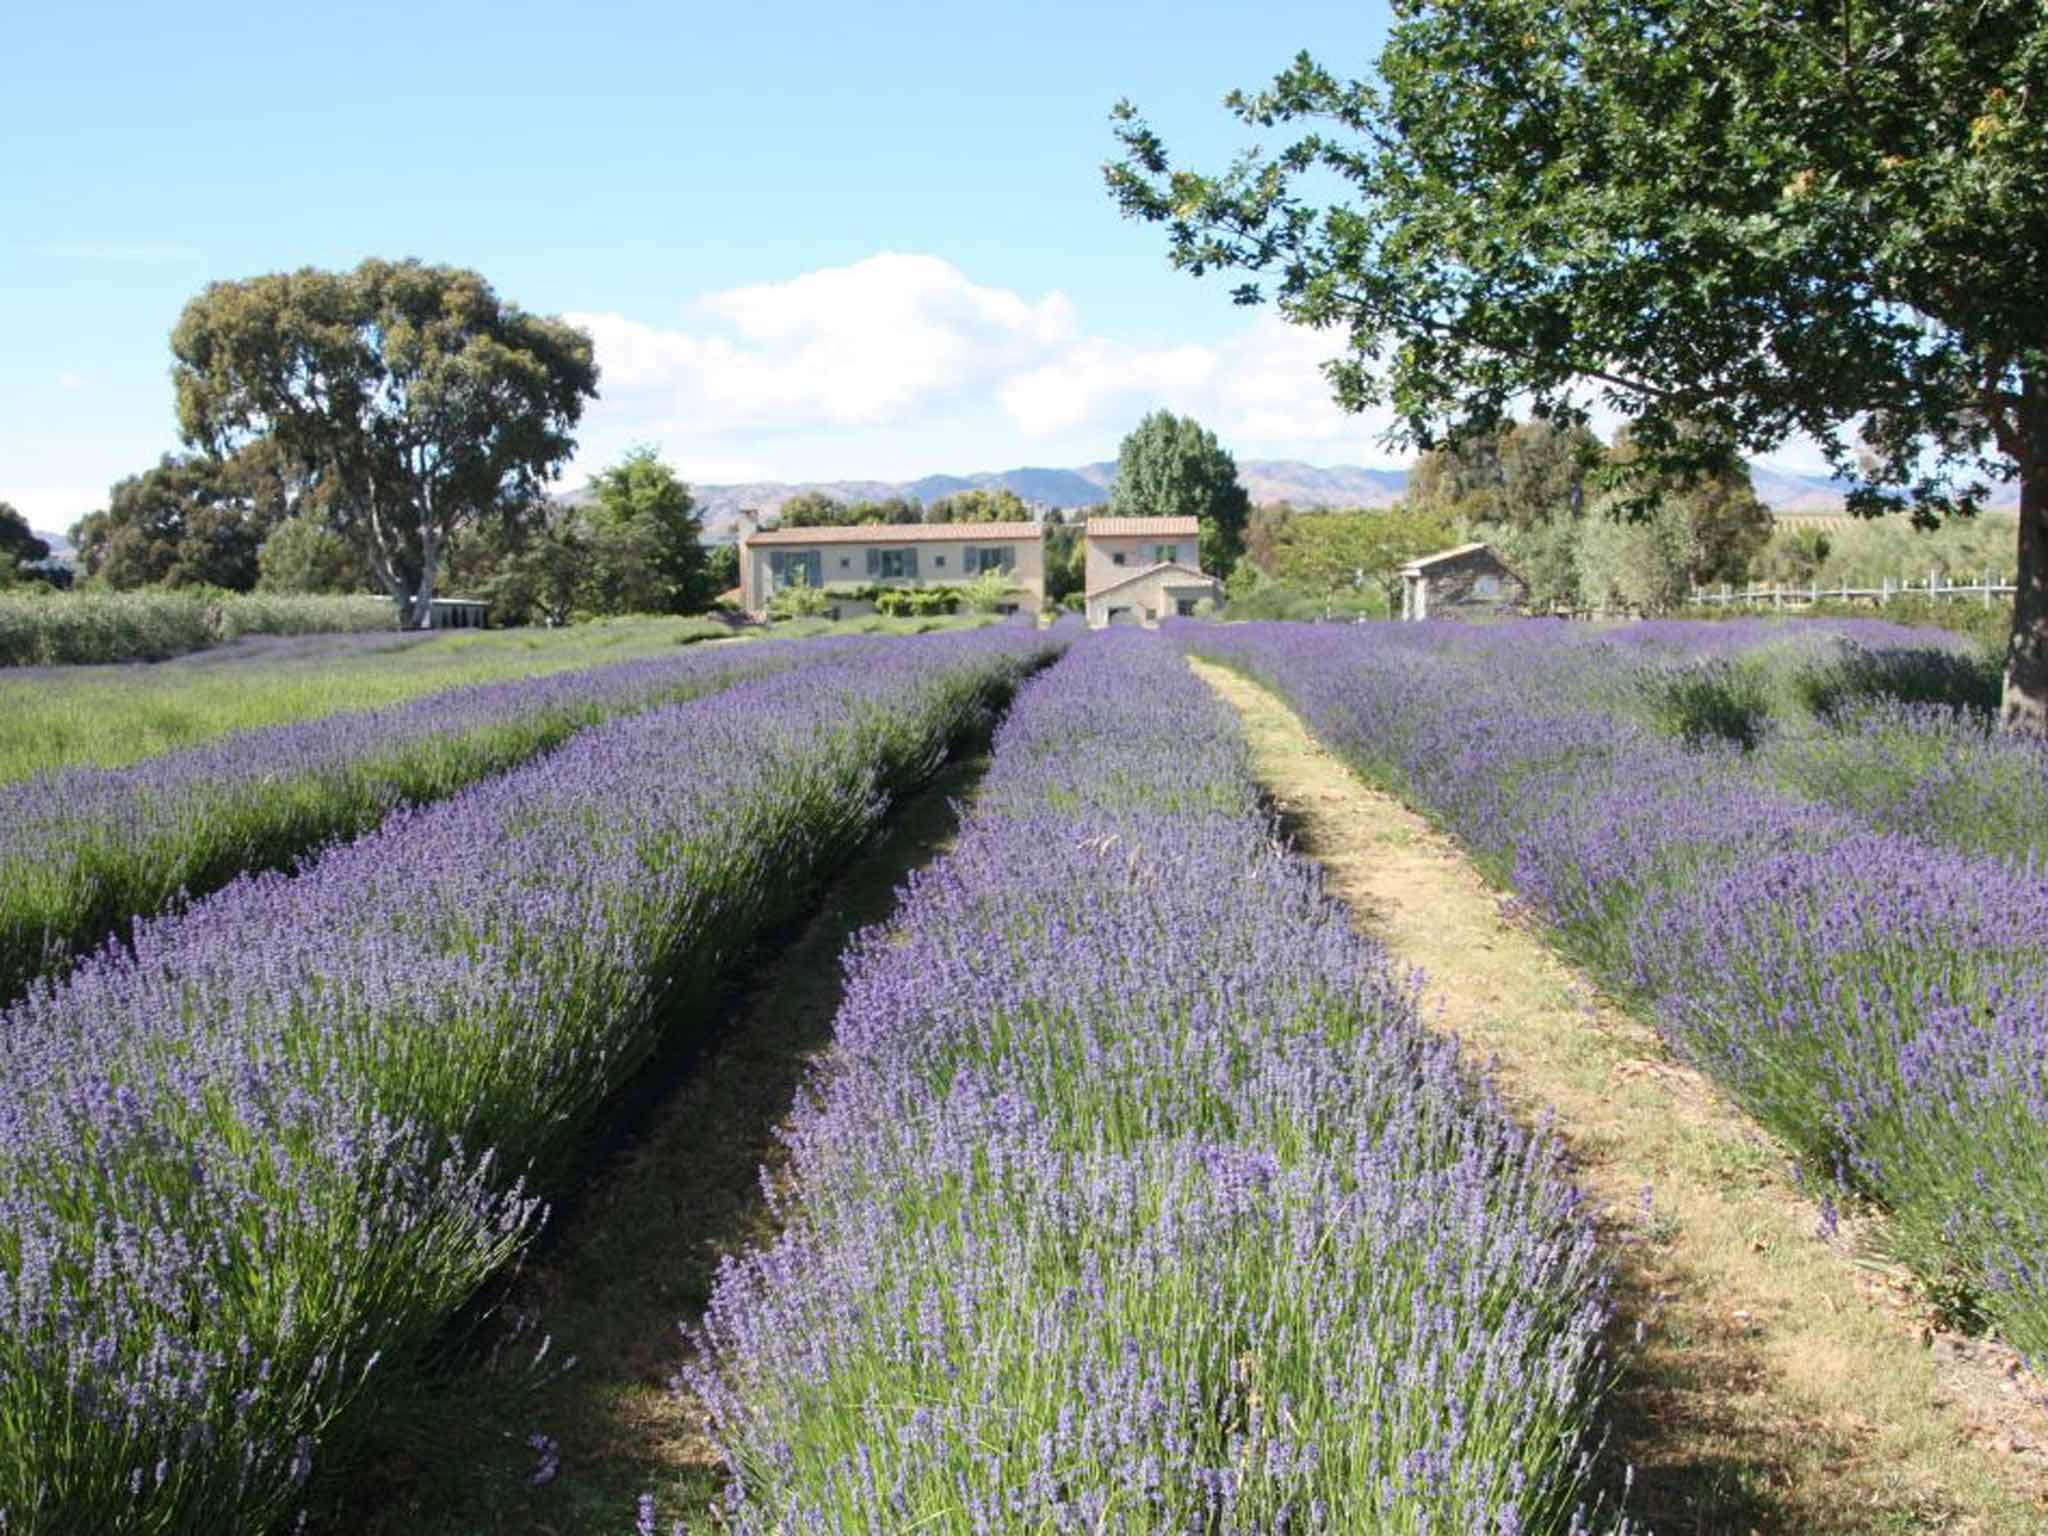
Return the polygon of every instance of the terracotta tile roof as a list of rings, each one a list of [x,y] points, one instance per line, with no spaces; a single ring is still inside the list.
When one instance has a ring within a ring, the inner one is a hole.
[[[1192,516],[1168,517],[1142,517],[1113,516],[1091,518],[1085,523],[1088,537],[1150,537],[1167,538],[1196,537],[1199,533],[1198,519]]]
[[[741,542],[750,545],[798,545],[863,543],[890,544],[944,541],[971,543],[984,542],[1035,541],[1044,539],[1043,526],[1029,522],[973,523],[831,526],[768,529],[746,536]]]

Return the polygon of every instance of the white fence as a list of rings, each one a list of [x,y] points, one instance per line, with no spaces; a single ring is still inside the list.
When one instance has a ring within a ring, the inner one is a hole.
[[[1946,601],[1977,599],[1987,608],[1998,598],[2010,598],[2017,588],[2010,582],[1995,582],[1989,573],[1972,582],[1957,582],[1935,571],[1923,581],[1885,579],[1879,587],[1825,586],[1811,582],[1805,584],[1773,583],[1734,589],[1725,584],[1718,589],[1694,587],[1692,601],[1696,604],[1786,607],[1811,605],[1824,601],[1849,603],[1868,600],[1881,606],[1894,597],[1909,597]]]

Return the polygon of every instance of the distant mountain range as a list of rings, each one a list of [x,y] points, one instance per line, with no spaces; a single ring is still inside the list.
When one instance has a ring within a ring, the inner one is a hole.
[[[969,489],[1006,488],[1034,506],[1071,510],[1107,501],[1117,468],[1112,460],[1067,468],[1030,467],[962,475],[935,474],[907,481],[856,480],[692,485],[708,534],[729,537],[742,508],[766,517],[800,492],[821,492],[841,501],[878,500],[899,496],[924,504]],[[1321,467],[1290,460],[1245,460],[1238,463],[1239,476],[1255,504],[1284,501],[1299,507],[1383,507],[1398,501],[1406,491],[1408,471],[1347,465]],[[1760,499],[1782,516],[1838,515],[1843,509],[1842,487],[1832,479],[1751,464],[1752,482]],[[572,504],[587,499],[587,487],[563,497]],[[1994,506],[2012,500],[2016,492],[2004,487]]]

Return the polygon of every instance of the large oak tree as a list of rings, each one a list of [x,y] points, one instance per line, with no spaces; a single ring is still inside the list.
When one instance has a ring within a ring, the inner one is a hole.
[[[186,306],[172,335],[179,420],[186,441],[216,455],[265,436],[319,485],[342,533],[362,538],[373,574],[397,602],[405,628],[426,623],[443,553],[456,530],[481,519],[518,515],[568,460],[584,402],[596,395],[597,370],[588,334],[560,320],[530,315],[503,300],[473,271],[412,261],[369,260],[345,274],[310,269],[213,284]]]
[[[1162,140],[1126,103],[1117,110],[1125,156],[1107,174],[1126,211],[1166,225],[1178,266],[1248,273],[1238,298],[1257,303],[1268,280],[1291,319],[1343,331],[1347,349],[1329,371],[1342,404],[1392,406],[1400,435],[1423,446],[1526,404],[1571,421],[1599,404],[1627,418],[1646,473],[1716,472],[1805,433],[1853,480],[1851,509],[1872,513],[1910,497],[1921,519],[1974,512],[1998,481],[2019,480],[2018,588],[2003,711],[2010,727],[2048,731],[2048,9],[2035,0],[1400,0],[1376,80],[1340,78],[1304,54],[1264,92],[1230,98],[1248,127],[1289,131],[1281,146],[1209,175],[1174,168]]]

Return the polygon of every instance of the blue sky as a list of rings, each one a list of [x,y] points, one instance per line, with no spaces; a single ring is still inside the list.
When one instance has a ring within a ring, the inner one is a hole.
[[[1385,464],[1379,423],[1337,414],[1316,368],[1332,342],[1230,304],[1224,283],[1173,273],[1159,231],[1122,221],[1101,185],[1113,101],[1132,96],[1185,163],[1213,169],[1248,140],[1220,103],[1231,86],[1259,86],[1304,47],[1343,73],[1368,71],[1388,24],[1384,4],[778,5],[435,3],[312,6],[215,2],[205,6],[46,4],[17,10],[5,30],[10,96],[0,142],[0,497],[58,532],[103,500],[109,483],[176,447],[166,338],[181,306],[210,280],[408,255],[476,268],[524,308],[575,317],[597,336],[603,396],[585,415],[572,483],[637,442],[652,442],[692,480],[899,477],[1107,458],[1137,417],[1160,404],[1196,414],[1241,456]]]
[[[585,419],[577,478],[635,441],[652,440],[692,478],[879,476],[1075,462],[1112,455],[1122,431],[1154,404],[1197,410],[1242,456],[1384,461],[1372,427],[1328,411],[1314,363],[1329,347],[1230,305],[1223,285],[1172,273],[1159,232],[1122,221],[1100,185],[1112,102],[1130,94],[1192,163],[1217,164],[1243,137],[1219,104],[1229,87],[1262,83],[1303,46],[1348,70],[1368,66],[1386,24],[1379,5],[766,6],[445,4],[298,6],[35,5],[7,26],[10,87],[0,158],[0,496],[55,530],[102,501],[109,483],[176,447],[166,338],[182,304],[212,279],[402,254],[474,267],[525,308],[576,315],[596,331],[607,382]]]

